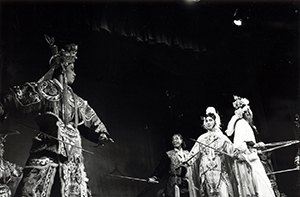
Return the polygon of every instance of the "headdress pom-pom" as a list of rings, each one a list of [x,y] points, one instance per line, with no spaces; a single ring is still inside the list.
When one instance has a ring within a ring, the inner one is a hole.
[[[211,114],[216,114],[216,111],[214,107],[208,107],[206,110],[206,114],[213,113]]]

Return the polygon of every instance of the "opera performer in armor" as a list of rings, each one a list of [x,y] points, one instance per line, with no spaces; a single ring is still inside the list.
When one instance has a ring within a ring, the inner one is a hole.
[[[205,196],[210,197],[236,197],[240,196],[238,192],[237,183],[238,185],[235,175],[234,160],[238,159],[232,143],[229,138],[224,135],[220,129],[221,121],[219,116],[214,107],[208,107],[206,110],[206,114],[203,118],[203,126],[207,131],[207,132],[199,136],[190,152],[191,158],[188,163],[192,166],[192,174],[195,193],[197,197],[201,197]]]
[[[105,126],[95,112],[89,105],[87,101],[75,94],[70,86],[75,80],[74,62],[75,62],[78,46],[74,44],[67,45],[59,51],[56,45],[54,45],[54,38],[51,39],[47,36],[45,36],[52,52],[52,56],[50,60],[50,69],[38,82],[28,82],[21,86],[12,87],[4,97],[1,105],[4,118],[8,112],[16,111],[24,113],[30,113],[36,116],[36,123],[38,124],[40,133],[34,138],[29,157],[23,172],[23,178],[17,190],[16,196],[34,196],[38,197],[43,196],[86,197],[91,195],[88,185],[88,179],[85,171],[84,160],[82,152],[81,135],[85,137],[89,140],[96,143],[113,142]],[[80,125],[89,128],[81,131],[77,130]]]
[[[164,193],[164,197],[194,197],[193,190],[192,180],[190,167],[185,166],[183,163],[189,159],[189,152],[183,149],[186,147],[181,134],[175,134],[172,138],[172,142],[174,149],[166,152],[160,161],[159,164],[152,175],[148,180],[148,182],[153,183],[157,182],[165,173],[168,173],[168,178],[166,187]]]
[[[238,163],[238,172],[243,176],[238,176],[242,179],[238,181],[241,183],[240,188],[243,188],[250,185],[249,183],[252,182],[255,189],[255,196],[262,197],[274,197],[275,195],[270,182],[263,165],[258,155],[257,148],[254,148],[260,146],[256,141],[254,132],[257,130],[253,123],[253,114],[250,108],[248,99],[239,97],[240,96],[234,96],[235,101],[233,102],[233,106],[235,110],[234,114],[228,124],[227,130],[225,131],[228,136],[234,135],[233,141],[235,149],[236,147],[244,157],[247,161],[242,161]],[[252,180],[248,178],[252,176]]]

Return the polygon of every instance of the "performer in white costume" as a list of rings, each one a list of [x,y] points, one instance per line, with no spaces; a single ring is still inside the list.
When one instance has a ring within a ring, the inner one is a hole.
[[[253,178],[254,186],[258,197],[274,197],[275,195],[271,186],[270,181],[268,177],[257,153],[255,146],[260,146],[256,142],[254,132],[257,130],[253,123],[253,114],[251,110],[249,105],[249,101],[245,98],[237,97],[239,96],[234,96],[235,101],[232,103],[235,109],[235,113],[229,122],[226,132],[228,136],[234,135],[233,143],[235,148],[239,149],[251,167],[251,171],[248,173],[251,173]]]

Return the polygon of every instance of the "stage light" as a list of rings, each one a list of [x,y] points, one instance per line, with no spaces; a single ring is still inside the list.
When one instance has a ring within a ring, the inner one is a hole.
[[[234,25],[238,26],[242,26],[243,24],[243,23],[242,19],[235,19],[233,22]]]
[[[249,12],[250,10],[245,8],[241,9],[240,8],[236,8],[234,13],[233,16],[233,20],[232,24],[236,26],[245,26],[247,22],[247,21],[249,18]]]

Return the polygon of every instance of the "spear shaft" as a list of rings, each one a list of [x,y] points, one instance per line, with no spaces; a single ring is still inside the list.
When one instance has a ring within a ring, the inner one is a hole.
[[[126,179],[134,181],[148,182],[148,180],[146,179],[131,177],[127,176],[117,175],[109,174],[109,176],[115,177],[119,178]],[[157,181],[153,182],[156,183],[160,183]]]
[[[195,142],[207,147],[212,149],[223,154],[228,156],[232,158],[233,158],[233,156],[223,151],[219,150],[218,149],[211,146],[198,141],[192,138],[189,138],[193,141],[195,141]]]
[[[16,122],[20,125],[36,132],[39,132],[38,136],[40,134],[41,134],[46,136],[50,138],[61,142],[65,144],[70,145],[76,148],[80,149],[85,152],[92,154],[94,154],[94,152],[89,151],[79,146],[66,142],[53,136],[43,132],[39,131],[36,130],[28,126],[18,122]],[[41,139],[36,139],[39,140],[43,140]]]
[[[277,142],[273,143],[269,143],[264,146],[278,146],[276,147],[270,148],[268,149],[260,151],[262,152],[267,152],[282,148],[286,147],[291,145],[300,143],[300,141],[298,140],[290,140],[292,141]]]
[[[294,171],[299,171],[300,169],[299,167],[294,167],[296,168],[281,170],[273,172],[267,173],[267,175],[277,174],[282,173]]]

